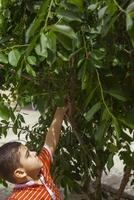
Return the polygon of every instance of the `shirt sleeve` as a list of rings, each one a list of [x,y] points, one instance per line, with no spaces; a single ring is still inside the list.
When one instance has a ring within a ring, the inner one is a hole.
[[[44,145],[38,157],[39,157],[39,158],[42,162],[45,167],[49,169],[50,169],[51,164],[53,160],[52,154],[48,146],[46,145]]]

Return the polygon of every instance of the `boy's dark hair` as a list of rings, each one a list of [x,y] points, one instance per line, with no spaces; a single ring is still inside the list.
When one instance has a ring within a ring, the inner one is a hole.
[[[15,183],[15,181],[13,177],[13,174],[15,170],[19,167],[20,167],[20,158],[19,149],[22,144],[18,142],[10,142],[5,144],[0,147],[0,177],[12,183]]]

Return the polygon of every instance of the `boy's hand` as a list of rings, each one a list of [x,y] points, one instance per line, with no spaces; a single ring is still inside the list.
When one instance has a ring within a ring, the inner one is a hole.
[[[67,95],[64,99],[64,105],[65,115],[66,113],[69,117],[71,114],[71,104],[70,99]]]
[[[67,114],[65,115],[70,116],[71,114],[71,105],[69,97],[65,97],[64,100],[64,106],[62,107],[57,107],[57,111],[62,112],[64,113],[62,114]]]

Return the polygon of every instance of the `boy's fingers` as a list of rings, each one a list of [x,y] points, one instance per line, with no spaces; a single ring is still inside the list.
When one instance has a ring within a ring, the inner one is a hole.
[[[68,115],[71,116],[71,112],[72,108],[71,110],[71,105],[70,103],[68,110]]]
[[[69,96],[65,96],[64,98],[64,102],[65,106],[70,102],[70,100]]]
[[[66,114],[69,116],[71,115],[71,104],[70,97],[69,96],[65,96],[64,99],[64,106]]]

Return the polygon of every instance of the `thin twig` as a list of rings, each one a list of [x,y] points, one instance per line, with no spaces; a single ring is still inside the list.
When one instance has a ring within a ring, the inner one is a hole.
[[[104,97],[103,90],[100,79],[98,71],[96,70],[97,77],[100,88],[101,93],[102,101],[107,111],[111,117],[115,120],[116,119],[114,115],[112,114],[105,101]]]
[[[120,11],[126,14],[126,11],[120,6],[116,0],[113,0],[113,1]]]

